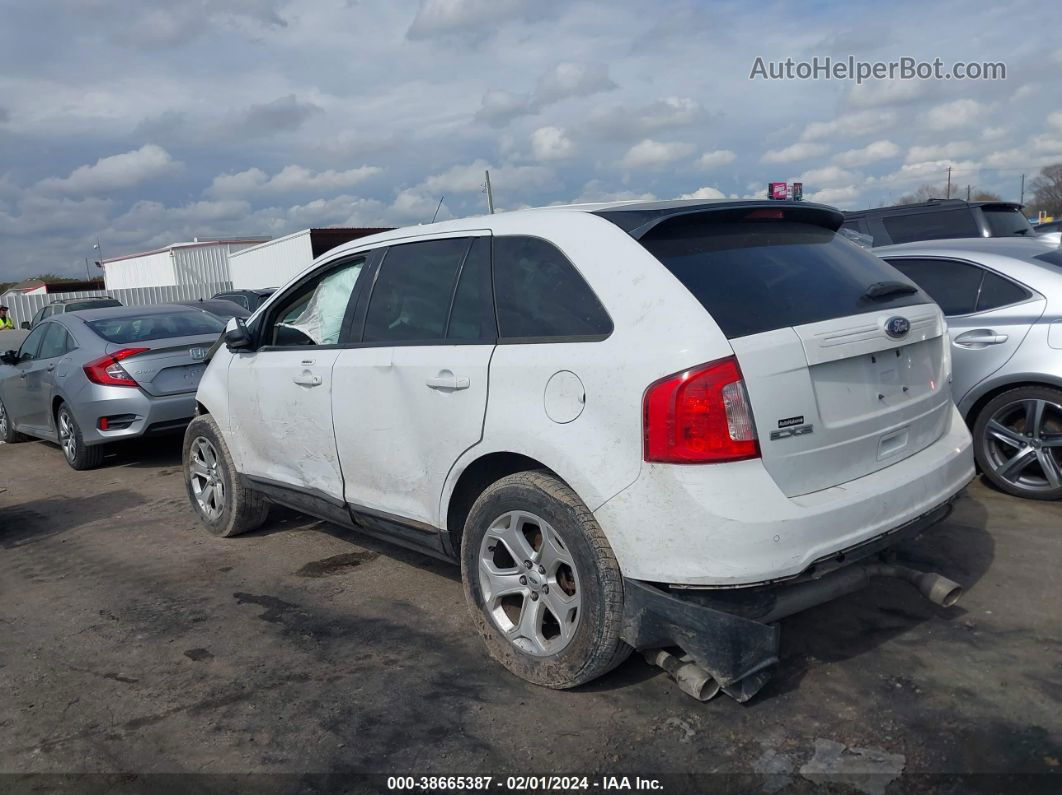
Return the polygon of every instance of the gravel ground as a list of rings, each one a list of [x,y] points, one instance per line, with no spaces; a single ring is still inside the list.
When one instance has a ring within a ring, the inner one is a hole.
[[[120,782],[146,782],[153,773],[272,774],[252,781],[325,786],[308,774],[384,773],[389,774],[667,774],[670,788],[801,791],[822,786],[840,791],[1009,789],[998,775],[1027,774],[1024,786],[1059,790],[1062,777],[1062,505],[1018,501],[975,482],[947,522],[901,549],[901,560],[943,572],[968,588],[960,607],[941,609],[923,601],[905,584],[889,581],[782,622],[782,663],[777,677],[747,705],[721,697],[703,705],[682,694],[664,674],[635,656],[614,673],[577,691],[557,692],[529,686],[490,661],[467,616],[457,568],[278,508],[260,532],[236,539],[215,539],[200,530],[185,500],[176,439],[127,447],[94,472],[71,472],[54,444],[0,445],[0,771],[7,774],[74,773],[121,774]],[[7,784],[25,789],[85,787],[94,777],[53,780],[7,775]]]

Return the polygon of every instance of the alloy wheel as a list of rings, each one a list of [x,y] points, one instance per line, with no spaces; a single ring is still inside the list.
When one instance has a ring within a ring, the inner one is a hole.
[[[552,655],[564,649],[574,637],[582,610],[579,576],[571,554],[559,533],[545,520],[529,512],[511,511],[497,518],[489,527],[481,543],[479,558],[479,581],[486,609],[496,627],[520,650],[535,656]]]
[[[215,521],[221,516],[225,506],[225,486],[219,470],[219,456],[216,449],[210,441],[204,437],[197,437],[191,445],[188,466],[188,475],[192,490],[199,509],[208,520]]]
[[[0,403],[0,437],[6,437],[8,430],[8,422],[9,422],[5,407],[1,401]]]
[[[1023,399],[1004,405],[992,415],[985,427],[985,447],[988,462],[997,476],[1016,488],[1031,491],[1046,491],[1062,487],[1062,405],[1045,399]]]
[[[73,418],[65,407],[60,409],[58,417],[59,425],[59,440],[65,456],[68,461],[72,462],[76,459],[77,451],[77,440]]]

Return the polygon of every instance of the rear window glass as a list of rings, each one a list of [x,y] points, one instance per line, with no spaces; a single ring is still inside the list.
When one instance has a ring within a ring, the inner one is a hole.
[[[898,243],[936,239],[980,237],[981,233],[970,208],[938,210],[900,215],[885,216],[881,220],[892,241]]]
[[[107,299],[103,300],[90,300],[82,302],[73,302],[66,305],[66,312],[90,309],[96,309],[120,306],[123,306],[119,301],[112,299]]]
[[[982,211],[993,237],[1020,236],[1033,236],[1032,226],[1019,209],[1004,207],[982,207]]]
[[[968,314],[974,312],[976,308],[979,292],[985,273],[980,267],[967,263],[944,259],[890,259],[891,264],[921,286],[941,308],[944,313],[949,316]]]
[[[865,296],[870,286],[880,282],[912,283],[888,264],[828,228],[784,220],[751,220],[714,223],[689,216],[659,225],[639,241],[676,276],[713,317],[728,339],[886,308],[928,303],[930,299],[918,291],[872,299]]]
[[[116,318],[100,319],[87,322],[88,326],[98,335],[108,341],[122,344],[167,338],[198,335],[219,334],[225,327],[225,323],[210,315],[193,310],[181,312],[144,314],[140,315],[128,315]]]
[[[1052,265],[1062,266],[1062,249],[1050,251],[1036,256],[1034,258]]]

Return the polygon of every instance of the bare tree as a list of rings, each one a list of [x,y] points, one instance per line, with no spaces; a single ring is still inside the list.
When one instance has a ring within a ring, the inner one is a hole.
[[[897,205],[922,203],[934,198],[944,198],[947,190],[943,187],[926,184],[920,187],[912,193],[902,196],[897,201]]]
[[[996,202],[1003,201],[1003,198],[998,194],[984,190],[978,190],[972,194],[971,201],[977,201]]]
[[[1029,205],[1030,211],[1043,211],[1052,216],[1062,215],[1062,163],[1058,163],[1042,168],[1039,175],[1031,181],[1030,187],[1033,192],[1033,198]]]

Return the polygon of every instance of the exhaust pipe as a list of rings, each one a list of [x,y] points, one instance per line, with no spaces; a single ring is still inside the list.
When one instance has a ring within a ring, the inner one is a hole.
[[[892,577],[905,580],[914,586],[923,596],[935,604],[944,607],[950,607],[956,604],[963,592],[962,587],[957,583],[939,574],[931,572],[922,572],[908,567],[885,564],[867,566],[869,576],[879,576]]]
[[[683,692],[702,702],[706,702],[716,696],[721,689],[717,681],[704,669],[687,656],[680,658],[662,649],[644,650],[643,655],[647,662],[661,668],[669,674]]]

